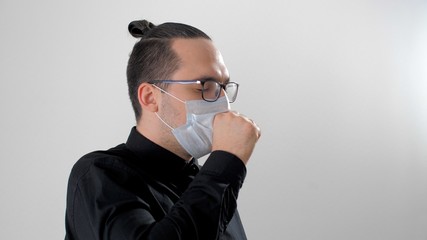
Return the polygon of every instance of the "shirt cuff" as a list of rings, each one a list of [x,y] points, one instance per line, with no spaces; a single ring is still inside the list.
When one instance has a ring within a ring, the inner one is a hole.
[[[199,174],[204,174],[213,175],[224,179],[230,183],[238,183],[239,187],[241,187],[246,176],[246,167],[240,158],[226,151],[217,150],[212,152],[204,164]]]

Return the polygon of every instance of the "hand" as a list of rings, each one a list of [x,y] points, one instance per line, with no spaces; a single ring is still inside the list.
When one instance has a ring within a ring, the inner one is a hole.
[[[246,165],[252,153],[256,143],[261,135],[259,127],[250,119],[236,112],[229,112],[220,113],[215,116],[213,123],[213,136],[212,151],[219,150],[226,151],[235,155],[241,159]]]

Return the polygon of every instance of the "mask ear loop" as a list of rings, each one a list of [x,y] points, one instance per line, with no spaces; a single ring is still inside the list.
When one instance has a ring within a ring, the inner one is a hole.
[[[159,120],[172,130],[174,130],[171,126],[164,121],[157,113],[156,111],[155,114]]]
[[[163,89],[159,87],[154,84],[151,85],[153,86],[162,92],[175,99],[185,104],[185,102],[169,93]],[[160,117],[156,111],[155,114],[159,120],[172,130],[174,130],[174,128],[173,128]]]
[[[170,96],[175,99],[185,104],[185,101],[182,100],[169,93],[161,88],[154,84],[151,85],[158,89],[162,92],[168,95],[169,96]]]

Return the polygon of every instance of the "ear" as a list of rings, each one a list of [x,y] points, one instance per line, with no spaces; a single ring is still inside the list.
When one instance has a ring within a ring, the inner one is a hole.
[[[158,103],[156,100],[156,89],[150,84],[146,83],[142,83],[138,88],[138,97],[139,103],[143,111],[157,112],[158,110]]]

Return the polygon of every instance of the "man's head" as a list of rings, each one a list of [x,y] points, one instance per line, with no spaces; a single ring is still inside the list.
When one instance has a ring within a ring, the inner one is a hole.
[[[200,107],[207,109],[212,109],[218,105],[217,98],[231,92],[231,102],[237,93],[238,84],[229,82],[229,74],[221,54],[207,35],[195,28],[187,25],[175,23],[166,23],[156,27],[146,21],[140,21],[137,27],[130,25],[130,33],[142,39],[135,46],[129,60],[128,69],[128,81],[130,97],[134,108],[137,121],[137,130],[152,141],[185,159],[191,157],[178,142],[172,130],[187,123],[187,113],[186,102],[193,100],[203,101]]]
[[[145,20],[131,22],[129,25],[129,32],[135,37],[140,39],[134,46],[128,62],[127,71],[127,77],[129,94],[137,121],[141,118],[142,110],[138,98],[138,89],[141,84],[153,80],[166,79],[170,79],[171,76],[179,67],[181,60],[177,54],[172,48],[172,41],[178,39],[203,39],[210,40],[210,37],[200,30],[188,25],[177,23],[166,23],[156,26]]]

